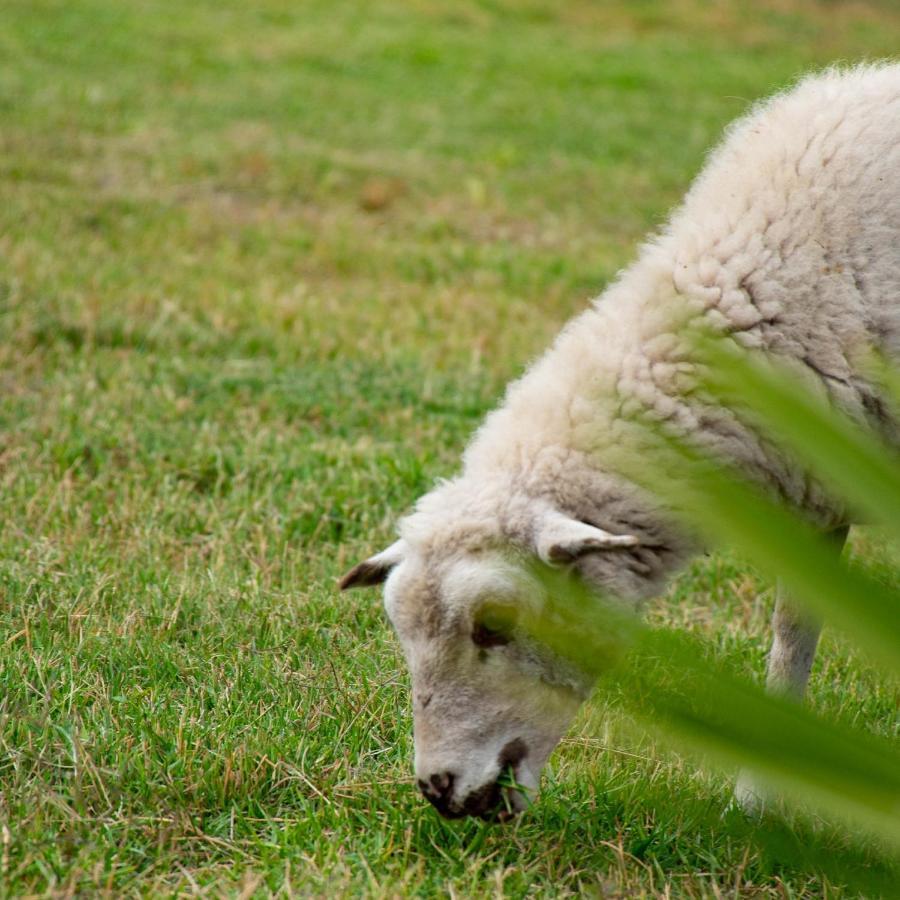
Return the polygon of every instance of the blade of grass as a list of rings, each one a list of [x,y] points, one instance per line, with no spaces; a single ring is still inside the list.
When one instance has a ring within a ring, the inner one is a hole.
[[[900,754],[891,744],[825,721],[806,708],[738,678],[721,666],[704,658],[703,648],[685,635],[647,631],[627,668],[623,694],[632,708],[695,749],[727,762],[751,767],[771,779],[780,788],[797,798],[812,800],[832,813],[857,820],[900,848]]]
[[[630,476],[670,503],[686,521],[700,530],[711,544],[722,542],[741,550],[756,567],[771,577],[781,579],[790,593],[800,602],[834,622],[873,653],[889,671],[900,672],[900,591],[842,562],[830,544],[818,531],[780,504],[764,496],[734,472],[700,458],[691,448],[655,433],[647,441],[657,451],[653,466],[631,467]]]
[[[584,585],[568,574],[542,566],[533,570],[548,595],[547,610],[526,625],[540,640],[612,689],[628,709],[690,750],[758,770],[794,797],[812,800],[822,809],[862,824],[900,848],[900,753],[891,744],[828,722],[790,700],[771,695],[734,675],[710,658],[706,648],[686,635],[650,629],[621,607],[590,595]]]
[[[873,433],[834,408],[799,382],[795,374],[767,360],[728,348],[722,341],[703,341],[700,354],[709,365],[703,382],[717,399],[726,405],[747,410],[756,424],[766,433],[784,442],[824,482],[830,486],[868,520],[885,525],[896,536],[900,536],[900,457]]]

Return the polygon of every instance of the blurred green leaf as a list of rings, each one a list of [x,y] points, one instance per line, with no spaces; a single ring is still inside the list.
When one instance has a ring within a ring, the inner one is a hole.
[[[824,398],[800,385],[796,375],[764,358],[739,352],[720,341],[713,343],[706,341],[700,353],[708,363],[704,383],[719,401],[728,406],[745,410],[766,435],[783,442],[795,455],[800,463],[809,467],[818,478],[843,498],[866,519],[884,525],[900,537],[900,457],[873,433],[829,405]]]
[[[697,642],[683,635],[647,631],[628,668],[627,694],[630,705],[696,748],[728,762],[753,767],[796,799],[812,800],[836,814],[865,824],[896,846],[900,846],[900,751],[890,743],[828,722],[789,699],[766,693],[763,689],[731,674],[723,665],[709,660]]]
[[[533,570],[545,589],[547,604],[541,616],[528,620],[527,629],[592,677],[602,677],[607,692],[612,689],[628,709],[681,744],[726,763],[746,766],[760,773],[793,798],[809,800],[843,819],[863,824],[893,846],[900,847],[900,750],[893,744],[824,720],[791,700],[768,693],[762,688],[738,677],[712,658],[709,649],[688,635],[649,628],[621,606],[588,593],[584,585],[570,575],[541,565]]]
[[[895,584],[888,584],[842,562],[829,540],[785,506],[765,496],[735,472],[700,457],[694,450],[665,437],[655,436],[656,458],[652,466],[632,467],[629,474],[666,501],[711,543],[726,543],[739,549],[752,563],[772,578],[779,578],[798,601],[837,624],[878,657],[886,668],[900,672],[900,595]]]
[[[701,645],[684,634],[658,632],[641,625],[617,605],[599,600],[571,577],[543,570],[537,573],[551,599],[545,621],[533,623],[544,640],[595,676],[603,676],[628,708],[684,746],[725,762],[751,768],[793,799],[809,801],[844,820],[861,824],[896,850],[900,845],[900,750],[895,744],[828,721],[788,699],[770,694],[730,672]],[[728,466],[654,425],[640,424],[637,443],[642,452],[624,451],[619,460],[623,473],[650,491],[709,543],[729,543],[769,576],[780,579],[792,597],[845,630],[880,663],[887,677],[900,673],[900,576],[887,566],[867,572],[843,562],[829,538],[799,515]],[[873,432],[833,409],[801,379],[766,360],[704,337],[697,342],[706,373],[700,384],[717,402],[737,411],[767,441],[776,441],[795,455],[798,466],[807,469],[859,513],[884,526],[891,537],[900,536],[900,467],[896,453]],[[824,857],[819,866],[854,880],[852,867]],[[880,891],[886,869],[859,880]],[[882,384],[897,385],[896,374],[883,372]]]

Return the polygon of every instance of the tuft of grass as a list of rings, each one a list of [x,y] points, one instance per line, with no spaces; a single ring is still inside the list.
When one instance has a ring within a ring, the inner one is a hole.
[[[437,477],[452,472],[466,438],[510,378],[629,258],[642,234],[665,219],[728,120],[810,67],[895,53],[900,16],[892,3],[819,4],[809,0],[636,3],[456,0],[256,2],[6,0],[0,37],[0,671],[0,892],[5,894],[510,895],[839,896],[843,892],[789,843],[763,850],[718,824],[730,786],[635,731],[619,707],[598,696],[556,755],[543,799],[510,829],[440,821],[419,799],[412,783],[409,696],[401,663],[375,596],[336,597],[333,580],[358,557],[390,539],[393,518]],[[727,554],[694,564],[653,609],[652,621],[705,636],[738,671],[761,672],[770,590]],[[814,706],[879,736],[896,737],[897,692],[836,636],[826,635],[810,688]],[[824,852],[849,839],[803,821],[790,834]],[[883,551],[877,532],[861,532],[852,551],[874,561]]]

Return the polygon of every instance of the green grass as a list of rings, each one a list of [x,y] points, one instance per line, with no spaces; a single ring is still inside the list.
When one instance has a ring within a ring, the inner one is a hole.
[[[439,820],[418,797],[411,780],[411,724],[406,676],[375,593],[337,597],[333,582],[354,560],[389,541],[394,518],[439,476],[453,472],[466,438],[510,378],[632,255],[639,237],[666,217],[727,121],[811,66],[883,56],[900,46],[900,13],[892,2],[591,2],[423,0],[400,2],[152,2],[4,0],[0,43],[0,893],[227,893],[667,896],[840,896],[802,856],[766,851],[721,823],[730,785],[637,730],[610,696],[597,695],[556,755],[542,801],[510,829]],[[698,633],[740,672],[762,673],[771,591],[730,556],[698,561],[651,611],[652,621]],[[898,693],[833,633],[826,635],[810,689],[815,707],[875,734],[896,734]],[[826,850],[847,846],[839,831],[799,822],[803,843]],[[878,556],[878,536],[857,533],[854,552]]]

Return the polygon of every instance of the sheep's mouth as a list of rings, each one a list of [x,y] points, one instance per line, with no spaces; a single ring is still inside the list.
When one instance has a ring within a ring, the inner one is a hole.
[[[529,804],[528,795],[528,788],[523,785],[519,778],[519,768],[518,764],[507,763],[503,768],[495,783],[499,794],[498,802],[484,820],[503,824],[509,822],[520,812],[526,809]]]
[[[486,822],[501,824],[508,822],[529,805],[527,794],[528,788],[521,784],[518,778],[517,766],[506,763],[495,781],[486,784],[468,794],[462,804],[445,807],[434,804],[442,816],[449,819],[457,819],[467,817],[479,818]]]

